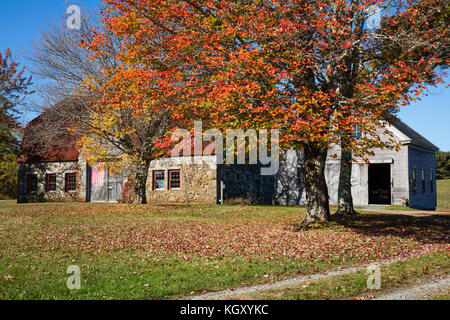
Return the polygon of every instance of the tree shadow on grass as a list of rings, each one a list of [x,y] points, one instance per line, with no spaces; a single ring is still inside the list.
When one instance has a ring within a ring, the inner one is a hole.
[[[363,213],[355,215],[342,217],[336,217],[332,216],[332,220],[337,224],[356,232],[369,236],[391,236],[412,238],[423,243],[450,243],[450,216],[437,214],[432,216],[420,217],[401,214],[377,214]]]

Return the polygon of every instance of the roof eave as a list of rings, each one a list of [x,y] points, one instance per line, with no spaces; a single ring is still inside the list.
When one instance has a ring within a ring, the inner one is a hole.
[[[417,142],[410,140],[403,140],[399,142],[406,145],[408,144],[416,146],[421,148],[424,149],[435,152],[439,151],[439,148],[437,147],[432,147],[417,143]]]

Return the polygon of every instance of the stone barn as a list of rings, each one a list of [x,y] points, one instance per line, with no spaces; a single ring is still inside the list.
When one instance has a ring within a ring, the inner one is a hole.
[[[227,165],[217,163],[215,155],[197,157],[198,161],[194,164],[193,157],[176,157],[154,160],[150,165],[147,186],[147,199],[149,203],[230,203],[237,202],[288,205],[304,205],[305,195],[302,179],[303,171],[303,152],[296,150],[288,150],[282,154],[278,174],[271,176],[260,175],[260,165]],[[122,198],[122,189],[126,178],[119,176],[113,176],[90,167],[75,148],[76,139],[68,133],[49,139],[33,140],[33,133],[46,129],[38,127],[43,123],[44,114],[30,122],[25,132],[23,147],[19,160],[19,176],[18,202],[41,201],[116,201]],[[382,204],[400,204],[408,203],[410,207],[422,209],[434,209],[436,205],[436,176],[435,153],[438,148],[398,119],[394,124],[388,127],[394,138],[401,146],[400,151],[381,149],[374,150],[374,155],[369,157],[369,164],[357,158],[352,167],[352,193],[355,205]],[[331,147],[326,164],[326,177],[331,204],[337,203],[337,194],[339,177],[340,159],[332,156],[341,154],[338,147]],[[34,143],[26,143],[30,139]]]
[[[108,170],[103,171],[90,167],[75,146],[77,138],[67,130],[67,123],[62,122],[55,126],[48,122],[54,122],[54,114],[47,111],[30,122],[25,129],[21,152],[17,160],[19,166],[18,173],[18,203],[33,202],[65,202],[69,201],[82,202],[115,202],[122,198],[122,188],[126,179],[121,176],[109,174]]]

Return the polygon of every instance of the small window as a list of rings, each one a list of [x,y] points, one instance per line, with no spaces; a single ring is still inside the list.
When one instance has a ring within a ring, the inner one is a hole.
[[[430,190],[433,194],[434,191],[434,187],[433,176],[433,170],[430,170]]]
[[[37,175],[35,174],[31,174],[27,175],[27,192],[30,193],[36,193],[38,190]]]
[[[51,192],[56,191],[56,174],[47,174],[46,177],[46,192]]]
[[[303,171],[304,173],[303,167],[297,167],[297,183],[298,185],[302,185],[304,184],[304,180]]]
[[[169,173],[169,189],[180,189],[181,181],[180,170],[170,170]]]
[[[412,173],[412,190],[414,194],[416,191],[416,170],[417,169],[413,168]]]
[[[71,192],[76,191],[77,188],[76,183],[76,173],[67,173],[65,176],[65,184],[66,182],[65,188],[66,192]]]
[[[422,192],[425,193],[425,172],[423,168],[422,171]]]
[[[165,188],[165,182],[164,171],[154,171],[153,174],[153,189],[156,190],[164,190]]]

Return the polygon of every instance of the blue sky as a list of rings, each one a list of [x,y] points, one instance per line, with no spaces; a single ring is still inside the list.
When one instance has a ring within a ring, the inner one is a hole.
[[[3,53],[7,48],[11,49],[16,60],[27,66],[26,56],[31,52],[32,42],[37,40],[39,36],[40,30],[46,26],[47,22],[57,20],[66,15],[65,11],[68,6],[73,4],[82,7],[88,7],[99,6],[100,0],[16,0],[12,1],[2,1],[0,13],[0,49]],[[439,147],[443,151],[450,151],[450,89],[445,89],[445,85],[442,85],[437,88],[430,88],[430,94],[424,97],[419,101],[403,108],[399,115],[400,118],[410,126]],[[29,114],[23,116],[29,120],[33,115]],[[446,83],[449,83],[450,77],[447,76]]]

